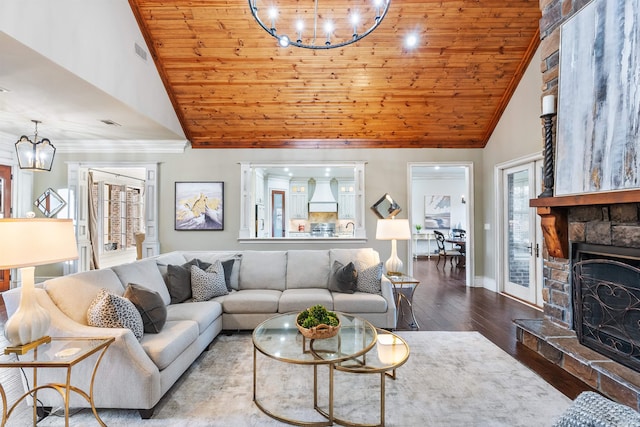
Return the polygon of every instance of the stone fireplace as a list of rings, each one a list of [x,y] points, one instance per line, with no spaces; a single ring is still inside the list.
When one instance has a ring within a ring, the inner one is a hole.
[[[580,259],[619,261],[631,266],[629,272],[616,272],[599,270],[587,278],[593,282],[599,280],[601,285],[615,288],[619,297],[625,283],[640,286],[640,281],[628,276],[634,274],[634,268],[640,266],[640,203],[602,203],[609,198],[639,198],[640,192],[635,191],[600,195],[578,196],[532,200],[531,204],[570,204],[566,206],[537,208],[544,218],[545,212],[554,219],[554,224],[550,226],[566,248],[562,256],[554,256],[546,250],[544,254],[544,320],[517,320],[518,340],[611,398],[636,409],[640,408],[640,339],[637,328],[638,319],[630,320],[636,330],[633,334],[636,340],[634,350],[620,349],[622,345],[608,341],[609,347],[595,345],[609,340],[604,335],[600,336],[582,327],[584,311],[575,310],[585,294],[574,289],[576,281],[571,273],[572,257],[576,262]],[[636,310],[640,304],[640,287],[622,297],[621,318],[631,310]],[[599,311],[601,300],[595,301],[593,294],[589,294],[587,304],[588,311]],[[622,327],[617,326],[616,339],[620,338]],[[626,352],[634,355],[626,358],[617,357]],[[607,301],[606,305],[616,305],[620,302]],[[594,322],[602,325],[602,318]],[[633,298],[638,300],[634,303],[628,303]],[[592,204],[578,205],[583,202]]]
[[[522,344],[536,351],[605,395],[638,410],[640,399],[640,369],[632,363],[622,363],[611,358],[613,354],[601,348],[596,350],[581,343],[576,330],[577,316],[583,316],[584,312],[575,315],[573,297],[574,292],[571,271],[572,248],[577,244],[597,245],[606,248],[623,248],[640,249],[640,190],[626,191],[569,196],[532,199],[529,206],[535,207],[542,220],[542,228],[545,239],[544,255],[543,320],[516,320],[518,339]],[[592,0],[540,0],[541,17],[540,24],[540,46],[543,95],[557,95],[559,78],[561,74],[559,62],[560,27]],[[595,275],[608,282],[609,272]],[[599,303],[585,306],[589,310],[597,310]],[[625,304],[622,314],[630,308]],[[596,319],[595,323],[599,326],[602,319]],[[582,329],[580,335],[589,335]]]

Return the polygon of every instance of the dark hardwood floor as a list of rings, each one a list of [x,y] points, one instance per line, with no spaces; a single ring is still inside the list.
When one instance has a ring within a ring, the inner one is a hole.
[[[565,395],[573,399],[581,392],[592,388],[538,354],[517,342],[514,319],[524,319],[543,318],[543,312],[506,296],[492,292],[483,288],[466,288],[465,283],[465,269],[441,265],[436,268],[436,257],[429,260],[421,258],[414,262],[414,277],[421,282],[414,294],[414,312],[421,330],[452,331],[477,331],[525,365],[536,372]],[[406,311],[398,325],[398,330],[413,330],[409,325],[410,317]]]

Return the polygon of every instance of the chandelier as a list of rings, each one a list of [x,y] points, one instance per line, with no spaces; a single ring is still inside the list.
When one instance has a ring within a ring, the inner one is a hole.
[[[40,121],[36,120],[31,120],[35,125],[35,130],[34,141],[31,141],[28,137],[24,135],[15,143],[15,147],[18,159],[20,169],[40,171],[50,171],[51,169],[56,149],[47,138],[42,138],[39,142],[37,127]]]
[[[358,41],[365,37],[378,27],[388,11],[390,0],[359,0],[355,1],[341,0],[248,0],[252,15],[263,29],[277,40],[279,45],[283,47],[292,46],[311,49],[326,49],[342,47]]]

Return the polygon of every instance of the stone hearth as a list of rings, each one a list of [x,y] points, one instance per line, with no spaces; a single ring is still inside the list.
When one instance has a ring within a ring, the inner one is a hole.
[[[607,357],[580,344],[575,332],[552,322],[548,319],[523,319],[514,321],[516,325],[517,340],[527,347],[537,352],[598,391],[612,399],[640,411],[640,373],[611,360]]]

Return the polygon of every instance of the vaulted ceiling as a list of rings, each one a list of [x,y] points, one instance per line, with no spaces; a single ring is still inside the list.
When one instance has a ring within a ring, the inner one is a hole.
[[[359,42],[337,49],[312,50],[293,47],[281,48],[253,19],[247,0],[129,0],[187,137],[195,148],[246,148],[431,147],[476,148],[484,147],[539,43],[539,0],[392,0],[387,15],[377,29]],[[419,42],[415,49],[403,48],[403,36],[417,30]],[[317,0],[330,3],[335,12],[345,0]],[[313,7],[313,0],[290,0],[304,7]]]

